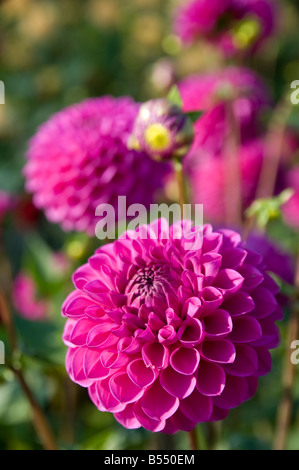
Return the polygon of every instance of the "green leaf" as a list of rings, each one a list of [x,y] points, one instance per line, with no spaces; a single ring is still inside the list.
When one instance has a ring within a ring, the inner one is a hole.
[[[167,99],[175,105],[182,109],[183,105],[183,101],[177,85],[174,85],[170,90],[167,96]]]
[[[203,111],[194,111],[196,112],[191,112],[187,113],[192,122],[194,123],[199,119],[201,118],[204,113]]]

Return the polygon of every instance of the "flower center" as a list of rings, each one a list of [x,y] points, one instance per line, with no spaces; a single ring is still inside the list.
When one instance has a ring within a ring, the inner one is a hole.
[[[158,266],[153,267],[141,268],[132,278],[125,290],[129,297],[129,303],[135,305],[144,303],[148,306],[151,306],[154,297],[165,297],[165,293],[170,283],[169,277],[170,277],[169,269],[165,266]]]
[[[152,150],[157,151],[164,151],[170,146],[171,142],[171,136],[169,130],[165,126],[160,123],[153,123],[148,126],[145,131],[145,140],[147,144]]]

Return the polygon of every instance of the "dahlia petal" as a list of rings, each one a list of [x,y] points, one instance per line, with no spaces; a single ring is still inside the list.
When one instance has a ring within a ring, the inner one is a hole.
[[[156,337],[156,336],[153,332],[149,326],[147,326],[145,330],[143,329],[139,329],[134,332],[135,336],[139,341],[144,343],[151,342],[155,341]]]
[[[189,375],[183,375],[175,371],[172,367],[168,367],[161,372],[159,377],[160,383],[165,390],[170,394],[180,399],[186,398],[188,396],[192,393],[195,387],[196,383],[196,377]]]
[[[148,317],[148,325],[151,330],[157,331],[164,327],[165,325],[165,323],[153,312],[151,312]]]
[[[210,252],[214,252],[219,253],[221,247],[223,242],[223,238],[222,234],[215,232],[213,233],[206,234],[208,233],[206,233],[203,239],[202,252],[205,253]]]
[[[144,388],[152,384],[156,378],[156,374],[151,367],[145,365],[143,359],[137,359],[129,363],[127,367],[127,371],[128,375],[133,382],[140,388]]]
[[[77,271],[73,274],[72,279],[74,284],[77,289],[82,290],[87,282],[91,281],[93,275],[91,270],[89,264],[86,264],[77,269]]]
[[[160,329],[158,333],[158,341],[163,344],[167,345],[172,344],[177,341],[177,335],[175,330],[171,325],[167,325]]]
[[[241,242],[241,237],[239,233],[229,229],[220,229],[216,231],[221,234],[223,238],[222,239],[223,251],[228,248],[233,247],[235,248],[239,246]]]
[[[84,348],[69,348],[66,357],[66,368],[72,380],[77,383],[83,387],[87,387],[92,384],[92,380],[87,377],[84,370],[83,365],[85,350]]]
[[[221,364],[230,363],[234,362],[236,353],[235,348],[232,342],[226,339],[218,339],[211,341],[205,341],[201,346],[201,355],[209,361],[216,362]]]
[[[144,393],[140,400],[141,407],[145,414],[151,418],[163,421],[173,415],[178,408],[180,403],[179,399],[168,393],[161,385],[158,378]]]
[[[77,321],[74,319],[68,319],[65,325],[62,337],[63,341],[67,346],[72,347],[73,345],[70,341],[70,337],[74,327],[75,326]]]
[[[225,371],[232,375],[245,377],[256,373],[258,368],[258,357],[255,349],[250,346],[246,344],[235,344],[236,352],[236,357],[234,363],[225,365]]]
[[[244,277],[243,288],[245,291],[249,292],[249,293],[263,282],[264,278],[263,274],[256,268],[252,265],[244,264],[238,268],[239,273]]]
[[[114,326],[112,329],[112,324],[110,323],[102,323],[95,326],[89,330],[87,330],[88,334],[87,335],[86,344],[91,347],[100,346],[109,338],[113,337],[112,338],[115,343],[117,342],[117,338],[112,335],[111,334],[111,330],[115,328]]]
[[[137,339],[135,338],[129,337],[125,337],[120,339],[119,340],[117,346],[118,351],[122,352],[126,354],[134,354],[140,351],[141,349],[141,345]]]
[[[166,421],[166,425],[162,432],[165,433],[173,434],[176,432],[180,430],[182,431],[189,432],[195,428],[197,424],[198,423],[189,419],[181,412],[179,407],[179,409]]]
[[[247,253],[246,260],[246,264],[257,266],[261,264],[263,260],[263,256],[259,253],[254,250],[250,249],[247,246],[246,248]]]
[[[182,318],[177,315],[174,311],[173,308],[168,308],[165,313],[167,324],[172,326],[175,328],[177,328],[182,322]]]
[[[85,345],[87,344],[87,340],[88,332],[95,327],[95,322],[85,318],[82,318],[78,320],[74,326],[71,334],[69,340],[74,346],[80,346]]]
[[[220,306],[222,304],[223,300],[223,296],[222,292],[218,289],[214,287],[210,286],[207,286],[202,289],[201,294],[200,293],[203,306],[202,309],[204,312],[208,312],[214,310]]]
[[[89,265],[90,265],[92,269],[96,270],[96,271],[101,269],[103,265],[104,264],[110,265],[113,261],[114,255],[113,258],[107,254],[103,252],[98,252],[98,253],[91,256],[88,261],[89,261]]]
[[[248,293],[244,292],[237,292],[234,296],[230,298],[225,300],[222,305],[222,308],[230,313],[230,315],[234,316],[241,315],[251,312],[255,308],[255,304],[252,298]]]
[[[103,282],[98,279],[87,282],[84,286],[84,292],[86,292],[91,295],[92,295],[93,298],[96,298],[97,294],[100,294],[105,293],[109,291],[109,287],[104,284]]]
[[[244,315],[233,319],[233,329],[229,336],[230,339],[234,342],[251,342],[261,338],[262,334],[262,329],[260,323],[256,319],[249,315]]]
[[[98,394],[97,387],[97,382],[93,382],[88,388],[89,397],[95,405],[99,411],[106,411],[105,407],[104,407],[100,401]]]
[[[115,398],[111,392],[109,385],[110,381],[110,377],[107,378],[102,380],[100,380],[96,382],[97,390],[98,397],[102,407],[107,411],[114,413],[123,411],[125,409],[126,405],[127,404],[121,403]]]
[[[271,292],[263,287],[257,287],[252,294],[252,298],[255,304],[254,316],[259,319],[267,316],[273,312],[277,307],[277,302],[275,298]]]
[[[106,368],[112,368],[114,369],[121,368],[127,365],[129,359],[127,355],[120,352],[114,352],[113,350],[109,351],[110,350],[105,350],[100,353],[100,358],[102,365]]]
[[[222,268],[225,269],[229,268],[230,269],[236,269],[242,265],[244,261],[247,256],[247,251],[241,248],[231,247],[224,249],[222,253]]]
[[[221,408],[228,409],[234,408],[234,407],[238,406],[245,400],[248,393],[248,383],[245,377],[237,377],[226,374],[226,382],[225,387],[221,395],[215,398],[215,405]]]
[[[165,346],[160,343],[154,342],[156,343],[145,344],[142,349],[142,356],[146,366],[151,366],[157,369],[159,369],[167,367],[169,358],[169,351]]]
[[[218,274],[213,283],[213,286],[217,288],[222,292],[224,296],[234,293],[243,285],[244,279],[240,273],[234,270],[230,269],[221,269]]]
[[[201,361],[198,368],[197,381],[196,387],[201,394],[207,396],[216,396],[221,394],[225,386],[226,378],[225,372],[221,366],[215,363],[205,361]]]
[[[206,337],[212,337],[225,335],[231,332],[233,326],[231,317],[229,313],[225,310],[221,309],[218,309],[203,317],[204,328]]]
[[[182,325],[178,330],[177,335],[182,345],[186,347],[192,347],[198,344],[201,340],[203,336],[203,331],[202,324],[199,319],[193,318],[187,318]]]
[[[265,375],[269,373],[272,367],[272,357],[269,351],[266,347],[255,347],[255,350],[258,357],[258,366],[257,375]]]
[[[254,346],[265,346],[269,349],[275,348],[279,344],[280,338],[280,333],[278,328],[270,317],[271,317],[271,315],[267,317],[260,320],[259,319],[259,323],[261,328],[261,333],[260,337],[256,339],[253,343]]]
[[[277,295],[279,293],[280,289],[278,285],[269,274],[265,273],[264,274],[264,279],[262,284],[260,285],[263,287],[269,290],[273,295]]]
[[[72,318],[76,318],[84,316],[84,310],[91,305],[91,302],[89,298],[84,296],[76,291],[75,291],[69,295],[66,300],[63,304],[62,308],[62,312],[63,316],[71,317]]]
[[[126,428],[129,429],[136,429],[141,427],[141,423],[138,420],[134,414],[133,409],[134,404],[127,404],[124,410],[120,412],[116,413],[114,413],[114,416],[118,422]]]
[[[143,410],[140,403],[140,400],[133,405],[133,412],[136,418],[144,428],[152,432],[158,432],[162,431],[165,427],[166,421],[164,420],[150,418]]]
[[[130,403],[134,402],[140,398],[145,391],[135,384],[126,373],[115,373],[110,379],[109,383],[109,387],[112,394],[120,403]]]
[[[229,413],[229,409],[220,408],[218,407],[214,404],[213,409],[213,411],[209,421],[211,422],[223,420],[227,417]]]
[[[181,412],[190,420],[196,422],[205,422],[209,420],[211,416],[213,408],[213,402],[211,398],[203,395],[195,389],[192,394],[188,396],[188,397],[181,401],[180,408]]]
[[[197,297],[190,297],[185,303],[183,307],[183,312],[187,317],[191,317],[195,316],[197,312],[198,312],[201,305],[201,300]]]
[[[86,349],[83,361],[83,366],[84,372],[87,378],[92,379],[102,379],[108,377],[110,373],[110,370],[104,367],[102,364],[99,351],[92,349]]]
[[[179,347],[173,351],[170,357],[170,364],[175,371],[181,374],[192,375],[197,369],[200,360],[200,356],[199,352],[195,349]]]
[[[210,253],[205,253],[202,257],[202,267],[203,265],[205,279],[207,283],[212,283],[215,278],[217,275],[221,266],[222,261],[222,257],[223,256],[218,253],[212,252],[208,252]]]
[[[85,313],[90,319],[97,320],[102,319],[105,315],[105,310],[98,305],[91,305],[85,309]]]

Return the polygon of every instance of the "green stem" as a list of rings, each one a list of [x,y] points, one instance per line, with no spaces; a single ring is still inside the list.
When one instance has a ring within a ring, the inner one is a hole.
[[[11,368],[22,389],[30,404],[32,410],[34,426],[43,446],[45,450],[56,450],[57,448],[54,436],[42,409],[37,401],[25,379],[23,372],[19,367],[12,365]],[[5,297],[3,293],[0,290],[0,306],[1,318],[7,330],[9,340],[11,349],[11,354],[12,358],[17,356],[19,351],[16,333],[12,316]]]
[[[185,204],[187,204],[188,200],[186,184],[183,168],[182,160],[180,159],[174,159],[173,162],[178,187],[179,201],[180,206],[181,210],[181,215],[183,215],[183,209]]]

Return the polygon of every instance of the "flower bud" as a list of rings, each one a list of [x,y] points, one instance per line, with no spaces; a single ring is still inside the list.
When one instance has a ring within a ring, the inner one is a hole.
[[[132,134],[127,145],[131,148],[145,151],[156,160],[168,160],[174,158],[183,158],[187,153],[193,141],[193,125],[191,119],[176,105],[166,99],[151,100],[142,104],[136,119]]]

